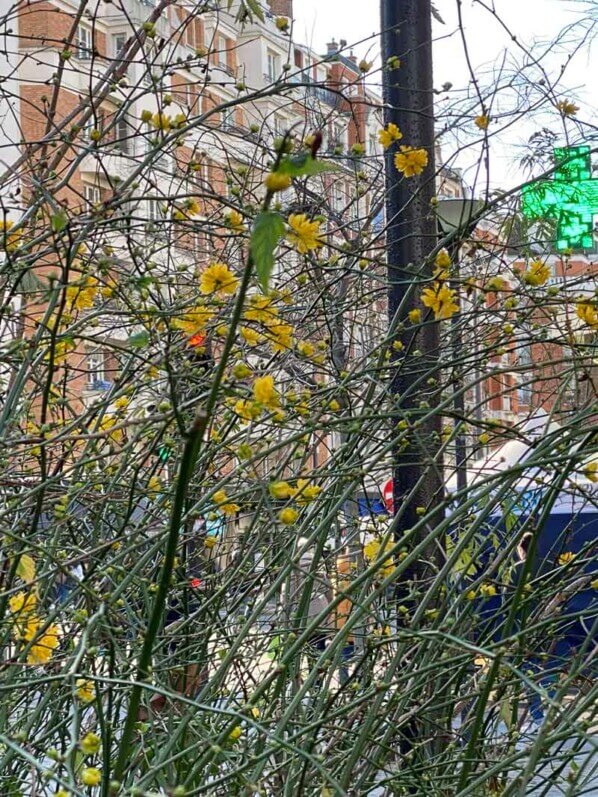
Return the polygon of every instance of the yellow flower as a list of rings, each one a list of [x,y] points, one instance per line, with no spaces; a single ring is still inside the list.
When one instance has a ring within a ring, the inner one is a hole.
[[[378,133],[378,141],[386,151],[394,142],[400,140],[403,136],[399,128],[393,123],[389,123],[386,128],[381,129]]]
[[[291,507],[286,507],[279,512],[278,517],[279,521],[284,525],[292,525],[297,519],[299,515],[298,511]]]
[[[278,310],[274,305],[271,297],[258,294],[254,294],[249,299],[250,307],[245,310],[243,316],[245,320],[259,322],[266,324],[274,324],[277,320]]]
[[[280,352],[290,349],[293,343],[292,336],[294,329],[291,325],[277,323],[269,326],[268,333],[273,351]]]
[[[406,146],[401,146],[401,152],[396,154],[394,160],[396,168],[407,178],[413,176],[421,174],[428,163],[428,154],[425,149]]]
[[[492,584],[482,584],[480,587],[480,593],[485,597],[491,597],[496,595],[497,593],[496,587]]]
[[[488,433],[484,432],[485,433],[480,434],[478,438],[478,440],[481,445],[485,445],[489,442],[490,438],[490,436]]]
[[[92,681],[84,679],[77,679],[76,684],[76,696],[81,702],[86,704],[95,701],[95,691],[94,684]]]
[[[242,419],[247,421],[257,419],[261,413],[261,408],[252,401],[242,399],[238,399],[235,403],[233,408],[236,415],[237,415]]]
[[[364,545],[364,555],[368,563],[371,563],[380,559],[381,555],[392,549],[394,543],[390,540],[387,542],[382,553],[382,543],[376,539],[372,539]],[[384,578],[391,574],[395,569],[392,556],[384,556],[382,559],[382,564],[380,571],[383,578]]]
[[[310,342],[306,341],[301,341],[297,343],[297,351],[303,356],[307,357],[311,357],[315,353],[315,349],[314,345]]]
[[[236,232],[242,233],[245,229],[245,225],[243,217],[237,210],[231,210],[225,214],[225,222],[226,226]]]
[[[242,728],[239,726],[235,726],[231,731],[229,735],[229,738],[234,741],[238,739],[242,736],[243,732]]]
[[[433,310],[436,319],[447,319],[460,309],[456,301],[456,291],[443,284],[435,283],[432,287],[426,288],[422,293],[421,300],[423,304]]]
[[[163,131],[168,132],[171,126],[171,117],[163,112],[159,112],[152,115],[151,121],[154,127]]]
[[[306,214],[291,214],[288,219],[290,230],[287,234],[287,238],[299,253],[304,254],[322,247],[325,243],[320,236],[320,222],[316,221],[309,221]]]
[[[258,332],[252,328],[243,326],[240,329],[240,333],[242,337],[248,345],[252,347],[258,345],[263,339],[263,335]]]
[[[551,274],[550,267],[541,261],[536,259],[531,262],[527,270],[522,274],[522,278],[525,283],[531,286],[542,286],[547,282]]]
[[[89,277],[82,284],[69,286],[66,290],[66,297],[67,303],[70,309],[75,309],[80,310],[92,308],[94,304],[97,293],[97,279]]]
[[[503,291],[507,289],[507,283],[502,277],[498,276],[494,276],[488,280],[484,286],[485,290],[494,292]]]
[[[257,377],[254,381],[253,386],[253,396],[255,401],[264,407],[271,409],[277,408],[280,404],[280,395],[276,389],[274,382],[274,378],[270,375],[266,375],[261,377]]]
[[[162,488],[162,484],[160,478],[156,475],[154,475],[149,479],[147,488],[149,493],[155,493],[159,492]]]
[[[92,732],[88,732],[80,741],[80,747],[85,755],[91,755],[96,754],[100,750],[101,744],[101,740],[99,736]]]
[[[598,311],[591,302],[579,302],[577,305],[576,310],[578,317],[587,324],[592,327],[598,327]]]
[[[576,555],[572,552],[565,552],[560,554],[558,558],[558,563],[560,566],[564,566],[572,562]]]
[[[86,767],[82,770],[80,778],[83,785],[88,786],[95,786],[100,784],[102,776],[101,772],[98,768],[94,767]]]
[[[477,127],[481,130],[487,130],[489,125],[490,119],[487,114],[481,114],[476,116],[474,122]]]
[[[201,212],[201,206],[198,199],[190,197],[185,202],[185,211],[188,216],[198,216]]]
[[[240,511],[240,507],[237,503],[228,502],[220,505],[219,507],[222,512],[226,515],[232,515],[237,513]]]
[[[271,172],[266,177],[264,182],[267,190],[272,193],[279,192],[288,189],[292,183],[292,179],[290,175],[276,172]]]
[[[297,482],[297,487],[296,491],[297,495],[297,504],[305,504],[316,500],[322,490],[321,486],[314,485],[310,485],[308,481],[304,479],[299,479]]]
[[[200,282],[200,291],[204,294],[215,294],[213,293],[232,295],[236,292],[238,284],[238,280],[225,263],[217,262],[212,264],[201,273]]]
[[[224,503],[228,501],[228,497],[226,491],[222,489],[215,492],[212,497],[214,502],[218,504]]]
[[[37,602],[37,598],[34,592],[25,593],[21,591],[10,598],[8,602],[11,613],[16,614],[23,618],[32,614],[35,610]]]
[[[38,635],[38,630],[41,625],[41,621],[30,621],[25,638],[33,643],[28,651],[27,662],[33,665],[44,664],[51,660],[54,650],[59,646],[58,630],[57,626],[53,624],[48,626]]]
[[[122,396],[115,400],[114,405],[116,409],[122,410],[127,408],[130,403],[130,399],[126,396]]]
[[[11,233],[8,232],[14,227],[14,222],[9,220],[5,221],[0,219],[0,246],[4,247],[6,251],[11,252],[17,249],[21,240],[23,232],[21,228],[15,232]]]
[[[571,101],[567,100],[562,100],[557,103],[557,108],[563,116],[574,116],[580,108]]]
[[[275,24],[278,30],[282,32],[286,32],[289,27],[289,22],[288,17],[284,16],[278,16],[275,20]]]
[[[102,419],[100,426],[100,430],[107,433],[107,437],[115,443],[119,443],[123,440],[124,432],[122,428],[113,428],[117,425],[117,420],[114,416],[106,414]]]
[[[335,399],[333,399],[328,403],[328,407],[330,411],[335,412],[339,411],[341,406],[339,402]]]
[[[296,491],[285,481],[278,481],[270,484],[269,487],[269,491],[273,498],[278,499],[286,499],[292,497]]]
[[[585,475],[588,480],[594,483],[598,482],[598,461],[595,460],[587,464],[583,471]]]
[[[172,320],[172,326],[176,328],[180,329],[188,335],[192,336],[200,332],[204,331],[207,325],[214,315],[213,311],[201,305],[199,305],[188,310],[180,317]]]
[[[451,259],[448,252],[446,248],[442,248],[437,254],[435,258],[435,266],[439,269],[445,269],[451,266]]]
[[[421,320],[421,310],[417,308],[412,310],[408,312],[408,317],[411,323],[419,323]]]

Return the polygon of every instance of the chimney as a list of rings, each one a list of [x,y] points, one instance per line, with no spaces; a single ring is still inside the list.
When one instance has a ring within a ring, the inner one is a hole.
[[[328,56],[335,55],[338,51],[338,45],[334,39],[331,42],[327,43],[327,54]]]
[[[287,17],[292,20],[293,14],[293,0],[268,0],[269,5],[271,10],[274,15]]]

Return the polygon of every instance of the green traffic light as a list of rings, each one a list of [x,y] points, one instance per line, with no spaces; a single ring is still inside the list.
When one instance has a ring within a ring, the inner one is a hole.
[[[534,219],[554,219],[557,223],[557,239],[556,246],[558,250],[575,249],[589,249],[593,247],[593,218],[598,212],[598,180],[591,177],[591,161],[590,146],[556,148],[554,152],[557,165],[553,180],[539,180],[524,187],[522,191],[522,212],[526,217]]]

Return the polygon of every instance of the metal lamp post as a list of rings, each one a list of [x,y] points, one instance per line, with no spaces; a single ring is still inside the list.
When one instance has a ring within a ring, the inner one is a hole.
[[[457,287],[460,273],[459,262],[459,249],[463,239],[471,234],[477,223],[477,218],[485,204],[482,200],[462,198],[438,200],[437,217],[439,232],[444,235],[452,235],[451,240],[447,248],[453,264],[453,285]],[[466,439],[461,429],[459,418],[463,418],[465,409],[464,381],[460,366],[455,365],[455,373],[453,381],[454,393],[453,407],[459,430],[455,439],[455,455],[458,493],[467,488],[467,450]],[[451,317],[451,347],[455,363],[462,354],[463,340],[461,325],[461,315],[460,310]]]

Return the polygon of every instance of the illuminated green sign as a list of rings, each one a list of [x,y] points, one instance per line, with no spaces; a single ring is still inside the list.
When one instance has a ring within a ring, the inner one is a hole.
[[[593,248],[593,217],[598,214],[598,179],[591,179],[591,158],[589,145],[564,148],[555,148],[554,153],[557,167],[552,180],[539,180],[525,187],[522,192],[522,212],[528,218],[556,220],[557,225],[557,239],[556,246],[558,250]]]

